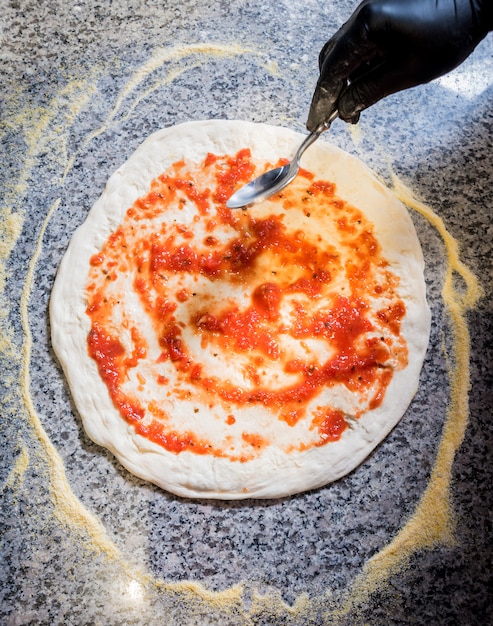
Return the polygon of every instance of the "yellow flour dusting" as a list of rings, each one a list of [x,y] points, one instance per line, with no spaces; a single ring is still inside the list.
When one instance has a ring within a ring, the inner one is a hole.
[[[268,60],[263,66],[266,71],[273,76],[279,76],[280,74],[279,66],[277,61],[275,60]]]
[[[164,78],[153,83],[152,85],[135,97],[126,114],[119,119],[123,122],[130,118],[132,114],[139,104],[150,96],[153,92],[168,84],[170,84],[180,76],[185,73],[203,64],[203,62],[199,62],[186,66],[188,67],[181,67],[170,70]],[[111,121],[115,114],[113,111],[108,121]]]
[[[83,507],[70,488],[66,477],[63,461],[44,430],[35,409],[30,392],[30,374],[32,339],[28,316],[28,304],[32,289],[35,269],[42,249],[42,241],[47,226],[53,214],[59,206],[59,198],[52,205],[41,227],[38,237],[36,248],[30,262],[21,298],[21,318],[24,335],[23,354],[20,383],[23,401],[30,418],[30,422],[37,438],[44,448],[49,469],[50,479],[49,486],[56,516],[65,525],[71,525],[78,529],[83,537],[89,532],[91,539],[91,544],[113,557],[119,558],[119,553],[116,547],[107,539],[105,531],[99,520]]]
[[[148,98],[155,91],[173,82],[183,74],[204,64],[207,59],[217,57],[218,58],[252,53],[251,50],[237,46],[227,46],[215,44],[201,44],[184,46],[171,52],[167,49],[158,51],[146,64],[135,73],[118,99],[116,104],[106,121],[105,126],[95,133],[99,134],[105,128],[118,113],[126,97],[144,81],[148,79],[148,75],[161,67],[163,63],[179,60],[189,55],[201,55],[206,57],[200,61],[168,70],[167,74],[161,79],[157,80],[150,86],[139,94],[135,96],[125,115],[120,117],[120,122],[129,119],[132,113],[142,101]],[[268,60],[264,63],[259,63],[267,72],[274,76],[279,75],[279,68],[276,60]],[[94,133],[91,138],[95,137]]]
[[[161,589],[165,589],[171,591],[176,591],[180,593],[189,593],[205,602],[209,605],[223,610],[242,609],[242,603],[243,585],[235,585],[223,591],[219,592],[210,591],[205,588],[199,583],[188,581],[184,581],[176,583],[167,583],[161,580],[153,580],[150,576],[147,580],[148,583],[152,582],[155,587]]]
[[[49,149],[51,159],[55,158],[60,163],[65,163],[67,158],[66,150],[68,135],[66,129],[71,127],[82,109],[95,91],[95,87],[88,80],[83,81],[71,81],[50,100],[46,106],[30,107],[26,109],[20,107],[17,113],[7,118],[6,126],[12,130],[21,132],[26,146],[23,166],[15,189],[16,195],[25,192],[29,176],[39,155]]]
[[[191,44],[172,48],[162,48],[157,50],[129,79],[116,100],[115,105],[107,117],[103,125],[88,136],[82,145],[83,147],[106,130],[118,114],[125,100],[148,79],[149,75],[159,69],[166,63],[176,62],[193,55],[200,55],[209,58],[225,58],[248,53],[248,50],[239,46],[216,44]],[[128,115],[132,112],[141,100],[160,87],[167,84],[192,67],[204,63],[202,63],[170,70],[165,78],[157,81],[150,87],[135,98],[129,110]]]
[[[62,130],[71,126],[95,89],[86,82],[73,81],[50,101],[49,105],[45,108],[21,110],[7,120],[10,129],[21,130],[26,147],[24,161],[18,181],[6,199],[10,205],[21,204],[22,197],[26,191],[29,177],[40,153],[49,149],[51,157],[63,165],[67,158],[66,150],[68,134]],[[30,421],[38,439],[43,445],[50,468],[50,485],[58,518],[65,523],[72,524],[85,534],[90,529],[92,536],[92,542],[110,555],[117,556],[116,548],[109,542],[105,540],[105,534],[100,522],[84,509],[68,486],[62,460],[43,429],[35,410],[30,393],[30,376],[29,371],[32,339],[29,327],[27,307],[32,287],[35,268],[41,249],[41,243],[47,224],[59,205],[58,199],[50,209],[39,234],[36,252],[31,259],[21,299],[21,316],[25,339],[22,352],[22,371],[20,385],[24,405],[30,417]],[[5,263],[16,243],[23,225],[24,217],[23,212],[14,213],[10,207],[5,207],[0,216],[1,239],[0,248],[0,285],[3,289],[5,276]],[[0,335],[0,351],[4,357],[11,357],[18,352],[5,326]],[[3,311],[0,317],[6,317],[7,312]]]
[[[252,616],[257,616],[261,617],[263,614],[282,616],[301,619],[305,620],[314,613],[314,606],[307,593],[300,594],[296,599],[295,603],[291,606],[282,600],[281,594],[271,595],[273,594],[264,595],[254,592],[252,595],[251,607],[249,613]]]
[[[5,263],[14,247],[22,229],[25,215],[21,208],[22,200],[28,189],[28,181],[39,154],[49,150],[51,159],[55,158],[61,163],[66,157],[67,133],[64,129],[71,127],[85,104],[94,92],[94,88],[86,81],[72,81],[53,98],[46,107],[32,107],[25,109],[13,103],[11,108],[16,109],[16,113],[6,117],[3,121],[5,128],[16,133],[21,133],[26,149],[23,153],[24,160],[17,180],[10,185],[3,199],[4,205],[0,210],[0,294],[4,292],[6,276]],[[4,343],[5,338],[0,336],[0,350],[9,347]],[[16,94],[17,100],[21,99],[22,95]]]
[[[2,489],[3,490],[6,488],[14,489],[18,486],[21,485],[24,479],[24,475],[26,471],[29,464],[29,454],[28,450],[25,446],[21,446],[19,454],[14,465],[11,470],[6,480]]]
[[[9,207],[2,207],[0,210],[0,294],[2,294],[5,288],[5,282],[7,277],[5,265],[5,262],[9,257],[17,241],[21,231],[23,222],[22,216],[18,213],[13,212]],[[3,341],[0,334],[0,350],[2,350]]]

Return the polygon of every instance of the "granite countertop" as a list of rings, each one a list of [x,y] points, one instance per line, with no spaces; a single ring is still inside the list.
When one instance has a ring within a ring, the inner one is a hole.
[[[55,273],[69,241],[115,169],[155,130],[190,120],[225,118],[271,123],[302,131],[317,75],[317,55],[327,38],[349,15],[356,4],[348,0],[264,2],[249,0],[199,2],[195,0],[95,2],[8,0],[0,18],[0,111],[1,155],[0,262],[1,518],[1,623],[11,626],[25,624],[216,624],[220,625],[387,624],[479,625],[491,623],[492,417],[493,393],[492,252],[493,41],[489,35],[463,65],[445,78],[386,99],[365,113],[356,129],[338,121],[325,139],[358,156],[390,185],[395,174],[431,211],[410,210],[425,255],[428,298],[433,317],[431,338],[416,398],[396,428],[360,468],[330,486],[281,500],[228,502],[188,501],[171,495],[130,475],[111,454],[88,440],[50,343],[48,305]],[[455,253],[444,245],[444,233],[458,242],[460,259],[450,275],[460,297],[451,308],[441,291]],[[469,407],[453,390],[467,385],[468,328],[471,336]],[[407,550],[407,562],[396,561],[392,551],[396,537]],[[428,506],[417,527],[408,525],[425,495]],[[400,566],[372,577],[371,564],[390,562]],[[485,295],[473,303],[477,284]]]

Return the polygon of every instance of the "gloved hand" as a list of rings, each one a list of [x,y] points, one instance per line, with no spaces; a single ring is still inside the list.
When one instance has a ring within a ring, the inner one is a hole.
[[[306,128],[312,131],[327,119],[337,107],[341,119],[354,123],[358,121],[360,112],[389,94],[427,82],[450,71],[462,62],[493,27],[493,0],[363,0],[346,24],[326,43],[319,56],[320,76],[313,97]]]

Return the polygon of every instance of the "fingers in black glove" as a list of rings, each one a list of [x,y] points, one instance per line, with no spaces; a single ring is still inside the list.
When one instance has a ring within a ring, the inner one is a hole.
[[[493,26],[493,2],[489,0],[364,0],[349,20],[324,47],[319,55],[320,77],[313,97],[307,124],[308,129],[312,131],[329,117],[337,107],[341,119],[355,123],[359,118],[359,113],[382,98],[395,92],[427,82],[453,69],[465,59]]]

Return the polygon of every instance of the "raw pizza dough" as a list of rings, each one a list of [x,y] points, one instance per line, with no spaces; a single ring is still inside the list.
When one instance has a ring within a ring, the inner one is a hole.
[[[223,206],[233,189],[292,155],[303,136],[288,129],[240,121],[191,122],[154,133],[111,177],[104,192],[74,235],[58,271],[50,306],[53,346],[65,372],[77,408],[89,437],[112,452],[130,472],[180,496],[224,499],[280,497],[326,485],[357,467],[400,419],[415,394],[429,337],[430,313],[426,302],[422,251],[408,212],[359,160],[321,140],[305,153],[299,177],[277,196],[243,211],[230,211]]]

